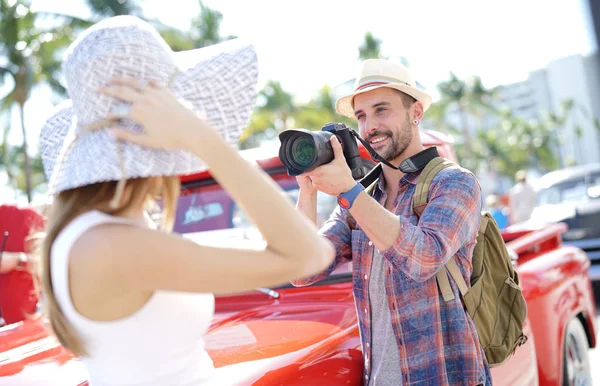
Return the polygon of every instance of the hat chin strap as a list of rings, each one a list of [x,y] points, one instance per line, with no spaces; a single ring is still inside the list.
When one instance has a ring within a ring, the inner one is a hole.
[[[393,169],[399,170],[405,173],[411,173],[423,169],[433,158],[440,157],[436,147],[430,147],[406,159],[397,167],[393,165],[382,157],[364,140],[354,130],[350,130],[351,134],[359,140],[367,150],[373,159],[380,162]]]

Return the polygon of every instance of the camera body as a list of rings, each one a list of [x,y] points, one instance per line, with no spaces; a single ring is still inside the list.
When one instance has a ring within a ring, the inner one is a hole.
[[[279,158],[286,168],[289,176],[296,176],[313,170],[319,166],[329,163],[334,159],[334,153],[330,141],[331,136],[336,136],[342,145],[343,153],[347,163],[352,172],[353,178],[357,180],[365,176],[365,170],[360,155],[357,142],[352,133],[350,128],[341,123],[328,123],[322,127],[321,131],[315,132],[302,129],[293,129],[287,130],[279,134],[281,145],[279,152]]]

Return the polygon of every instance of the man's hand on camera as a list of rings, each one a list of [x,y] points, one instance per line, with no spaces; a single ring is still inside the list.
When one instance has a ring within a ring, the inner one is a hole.
[[[305,174],[303,174],[296,177],[301,194],[307,194],[312,195],[316,194],[316,189],[313,185],[312,181],[309,175]]]
[[[336,136],[332,136],[330,141],[334,152],[334,160],[327,164],[320,166],[308,174],[314,188],[329,195],[336,196],[351,189],[356,185],[356,181],[352,178],[352,173],[343,154],[342,146]]]

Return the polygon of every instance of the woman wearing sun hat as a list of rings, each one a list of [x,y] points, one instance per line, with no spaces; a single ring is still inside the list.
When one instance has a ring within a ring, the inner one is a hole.
[[[136,18],[123,16],[104,20],[83,33],[69,48],[63,65],[70,98],[42,127],[41,152],[53,202],[46,224],[46,236],[41,249],[43,270],[42,281],[47,313],[54,330],[63,345],[80,355],[89,372],[92,385],[205,385],[214,367],[204,348],[202,336],[209,326],[214,313],[214,294],[240,292],[263,286],[273,286],[318,272],[330,264],[333,258],[332,246],[320,238],[311,222],[297,213],[287,198],[264,173],[241,158],[231,144],[235,143],[249,116],[255,100],[257,75],[256,55],[253,47],[238,40],[184,53],[173,53],[152,27]],[[201,246],[165,231],[172,225],[179,185],[177,176],[202,170],[208,164],[212,174],[256,223],[267,245],[251,250],[227,246],[217,247]],[[144,210],[144,203],[160,196],[163,208],[163,232],[154,229]]]

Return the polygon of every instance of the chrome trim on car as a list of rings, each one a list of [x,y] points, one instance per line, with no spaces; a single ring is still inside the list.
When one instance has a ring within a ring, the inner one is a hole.
[[[590,280],[593,281],[600,281],[600,265],[592,265],[591,267],[590,265],[589,272]]]

